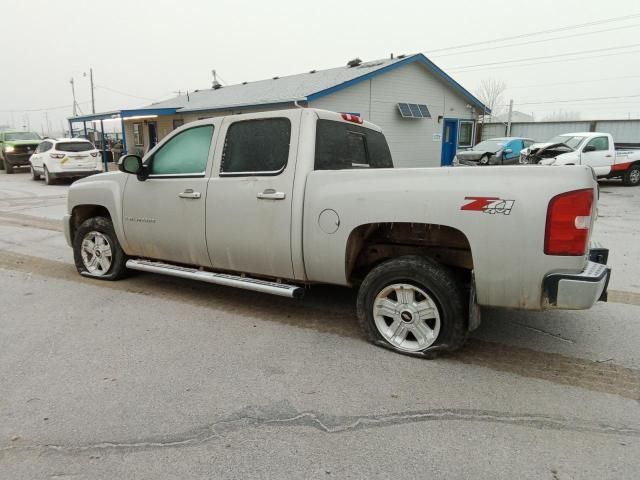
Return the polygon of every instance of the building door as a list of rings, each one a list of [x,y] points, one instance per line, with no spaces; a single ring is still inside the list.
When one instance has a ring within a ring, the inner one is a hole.
[[[443,166],[451,166],[457,149],[458,129],[458,119],[446,119],[445,118],[443,128],[441,164]]]
[[[149,145],[149,150],[153,148],[157,143],[158,140],[157,135],[157,126],[156,122],[150,122],[148,123]]]

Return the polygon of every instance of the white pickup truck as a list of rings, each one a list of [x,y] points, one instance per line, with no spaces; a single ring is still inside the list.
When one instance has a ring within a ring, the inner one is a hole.
[[[357,315],[366,336],[376,344],[408,354],[427,356],[461,347],[469,331],[479,325],[479,305],[538,310],[550,308],[586,309],[605,297],[610,271],[606,264],[607,251],[590,252],[588,245],[596,210],[596,181],[589,167],[548,169],[532,166],[489,169],[432,168],[394,169],[386,141],[379,128],[352,115],[303,108],[220,117],[194,122],[177,129],[142,158],[128,154],[118,163],[121,171],[96,175],[76,182],[70,188],[64,227],[80,275],[116,281],[134,269],[297,298],[312,284],[325,283],[358,288]]]
[[[598,178],[621,178],[626,186],[635,186],[640,185],[640,150],[631,149],[623,145],[616,145],[611,135],[607,133],[591,132],[579,132],[560,135],[544,143],[536,143],[521,151],[521,163],[538,163],[542,165],[587,165],[592,167]]]

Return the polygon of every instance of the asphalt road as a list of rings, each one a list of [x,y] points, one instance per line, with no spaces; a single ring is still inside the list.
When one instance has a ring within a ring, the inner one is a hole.
[[[0,175],[0,479],[380,478],[493,478],[604,479],[637,478],[640,461],[640,285],[634,272],[640,253],[632,242],[639,229],[640,189],[627,189],[612,182],[603,186],[596,237],[612,247],[614,303],[600,304],[590,311],[536,313],[488,310],[483,313],[483,324],[460,352],[431,361],[409,358],[374,347],[363,340],[356,325],[352,291],[336,288],[315,288],[301,302],[143,273],[121,282],[101,282],[77,276],[58,223],[66,201],[66,185],[48,187],[28,179],[26,174]]]

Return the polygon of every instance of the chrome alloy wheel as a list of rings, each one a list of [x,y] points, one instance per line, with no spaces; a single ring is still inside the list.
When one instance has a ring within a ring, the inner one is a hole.
[[[631,170],[629,177],[630,181],[631,184],[635,185],[639,183],[640,183],[640,169],[635,168],[632,172]]]
[[[83,263],[88,272],[95,276],[102,276],[107,274],[112,264],[113,258],[112,249],[108,239],[104,234],[96,231],[91,231],[85,235],[82,241],[81,248],[81,255]]]
[[[413,285],[404,283],[389,285],[381,290],[376,297],[373,304],[373,316],[377,330],[385,339],[397,349],[409,352],[416,352],[425,350],[437,340],[441,327],[440,314],[437,306],[432,297],[423,290]]]

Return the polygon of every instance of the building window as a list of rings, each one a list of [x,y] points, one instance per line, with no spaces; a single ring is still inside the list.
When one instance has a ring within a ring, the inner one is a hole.
[[[142,146],[143,144],[142,124],[138,123],[134,124],[133,125],[133,130],[134,144],[137,146]]]
[[[473,144],[473,139],[474,121],[462,120],[459,123],[459,130],[458,147],[471,147]]]
[[[184,125],[184,120],[182,119],[174,119],[173,122],[173,130],[174,130]]]

